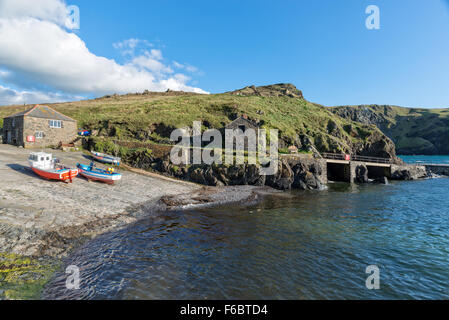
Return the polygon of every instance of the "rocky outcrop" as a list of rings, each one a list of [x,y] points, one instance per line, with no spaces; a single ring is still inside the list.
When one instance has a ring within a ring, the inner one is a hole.
[[[368,136],[363,144],[355,146],[355,154],[363,156],[367,156],[374,157],[395,159],[396,161],[400,162],[396,155],[396,151],[394,142],[389,138],[380,132],[381,131],[375,130],[372,134]]]
[[[379,113],[374,109],[370,106],[360,106],[357,108],[343,106],[345,107],[339,107],[331,108],[332,112],[341,117],[367,125],[373,124],[380,128],[382,128],[388,121],[383,113]],[[384,110],[385,113],[392,112],[392,110],[386,110],[385,108],[388,108],[388,106],[384,106]]]
[[[208,186],[226,186],[239,185],[268,186],[279,190],[298,189],[306,190],[323,189],[327,181],[327,174],[325,161],[321,159],[294,157],[289,157],[278,160],[278,172],[274,175],[263,175],[259,166],[254,164],[232,165],[223,164],[178,166],[171,163],[168,158],[154,158],[149,154],[142,151],[137,158],[130,160],[130,164],[137,168],[146,169],[151,169],[176,178],[189,181]]]
[[[368,170],[366,166],[367,165],[360,164],[356,166],[355,171],[355,182],[360,183],[365,183],[369,182],[368,174]]]
[[[267,185],[280,190],[286,190],[291,188],[295,178],[293,171],[289,165],[285,160],[281,160],[278,164],[278,168],[277,173],[273,175],[267,176],[266,183]]]
[[[415,180],[425,178],[428,176],[425,166],[413,165],[392,165],[391,170],[391,179],[396,180]]]
[[[258,86],[260,87],[252,86],[248,86],[244,88],[230,92],[228,92],[229,94],[243,96],[256,96],[271,97],[275,97],[286,96],[292,98],[298,98],[303,99],[303,95],[301,91],[296,88],[293,84],[288,84],[280,83],[282,84],[277,84],[265,86]]]
[[[276,174],[272,175],[262,175],[258,166],[254,165],[236,165],[190,166],[186,172],[181,178],[187,180],[198,183],[211,186],[232,185],[248,185],[261,186],[265,185],[280,190],[288,190],[292,188],[306,190],[321,189],[325,188],[326,178],[325,164],[318,160],[280,160],[278,163],[278,170]],[[172,168],[165,172],[170,174]]]
[[[304,190],[322,189],[325,188],[325,184],[327,183],[327,170],[325,161],[320,160],[316,159],[311,160],[305,159],[300,159],[290,158],[288,161],[289,166],[292,168],[294,179],[292,184],[292,188]]]

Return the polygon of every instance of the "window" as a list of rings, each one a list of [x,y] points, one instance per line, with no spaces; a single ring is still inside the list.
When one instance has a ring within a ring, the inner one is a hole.
[[[246,130],[246,126],[244,125],[240,125],[238,126],[240,130],[244,133]]]
[[[12,125],[11,123],[13,129],[15,126],[15,118],[12,118]]]
[[[49,123],[50,123],[50,127],[53,128],[62,128],[62,121],[60,120],[50,120]]]
[[[36,140],[37,139],[42,139],[44,137],[44,133],[41,131],[39,131],[35,133]]]

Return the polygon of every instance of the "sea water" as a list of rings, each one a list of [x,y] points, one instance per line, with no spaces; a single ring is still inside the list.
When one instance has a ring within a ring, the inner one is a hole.
[[[414,181],[392,182],[388,185],[331,183],[327,191],[294,191],[271,196],[255,206],[226,206],[177,212],[166,212],[154,214],[121,230],[102,235],[79,248],[64,262],[64,266],[46,287],[43,298],[64,299],[445,299],[449,298],[449,178]],[[65,268],[70,265],[80,267],[80,290],[67,290]],[[365,283],[371,274],[366,272],[368,266],[376,266],[379,271],[379,289],[369,289]],[[427,158],[404,157],[407,162],[449,162],[449,157]]]

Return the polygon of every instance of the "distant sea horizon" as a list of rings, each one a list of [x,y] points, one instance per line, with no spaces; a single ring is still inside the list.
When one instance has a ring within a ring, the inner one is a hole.
[[[398,157],[402,159],[404,162],[409,163],[418,163],[416,164],[423,163],[444,164],[449,164],[449,155],[398,155]]]

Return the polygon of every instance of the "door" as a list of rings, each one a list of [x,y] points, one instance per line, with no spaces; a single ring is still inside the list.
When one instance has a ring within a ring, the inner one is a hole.
[[[7,136],[7,143],[10,144],[11,142],[11,131],[8,131],[6,132]]]

